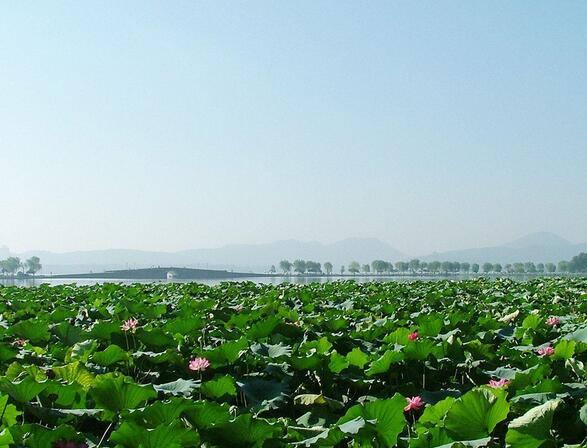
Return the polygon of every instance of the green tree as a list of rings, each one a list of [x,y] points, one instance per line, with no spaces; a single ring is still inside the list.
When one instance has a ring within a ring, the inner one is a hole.
[[[413,259],[409,261],[409,268],[414,274],[420,267],[420,260],[418,259]]]
[[[381,260],[374,260],[371,264],[373,271],[379,274],[380,274],[389,270],[389,266],[388,268],[389,263],[385,261]]]
[[[344,275],[345,270],[345,266],[343,264],[340,269],[340,274],[343,275]]]
[[[296,272],[299,274],[304,274],[306,271],[306,261],[299,259],[298,259],[293,262],[293,266],[294,272]]]
[[[545,271],[545,265],[542,263],[538,263],[536,266],[536,268],[537,272],[542,273]]]
[[[400,272],[402,272],[402,273],[407,271],[409,267],[409,264],[406,262],[399,261],[395,263],[395,265],[396,269]]]
[[[563,260],[558,263],[558,272],[565,273],[569,272],[569,262]]]
[[[494,272],[499,273],[503,272],[502,271],[502,265],[498,263],[497,263],[493,265],[493,268]]]
[[[513,272],[513,268],[512,264],[506,264],[505,267],[505,269],[507,273],[511,273]]]
[[[471,271],[474,273],[478,273],[479,271],[479,264],[475,263],[474,262],[471,266]]]
[[[470,269],[470,263],[466,262],[462,263],[461,264],[461,270],[466,273],[469,273]]]
[[[441,263],[438,261],[432,261],[434,262],[430,262],[428,266],[430,271],[434,273],[438,272],[439,271],[441,267]]]
[[[445,273],[445,274],[449,273],[452,269],[452,263],[448,261],[445,261],[441,263],[441,271]]]
[[[548,273],[554,273],[556,270],[556,265],[553,263],[550,262],[545,264],[545,268]]]
[[[321,268],[321,264],[318,262],[310,261],[306,261],[306,270],[311,273],[320,273],[322,272]]]
[[[491,263],[487,262],[486,261],[483,265],[483,271],[484,273],[488,273],[492,271],[493,269],[493,265]]]
[[[32,257],[27,260],[26,259],[25,265],[28,274],[32,274],[33,276],[42,269],[42,266],[40,262],[40,258],[36,256],[32,256]]]
[[[280,268],[283,272],[285,274],[289,274],[291,271],[292,267],[292,263],[287,260],[281,260],[279,264]]]
[[[348,266],[348,271],[352,273],[353,274],[357,274],[360,270],[360,266],[359,262],[355,261],[351,261]]]
[[[521,273],[525,273],[525,267],[523,263],[517,262],[513,264],[513,268],[514,272],[519,274]]]
[[[327,275],[331,275],[333,270],[333,266],[332,263],[327,261],[327,262],[324,263],[324,268],[326,272]]]
[[[569,271],[572,272],[587,272],[587,253],[581,253],[573,257],[569,263]]]
[[[6,272],[12,275],[14,275],[18,270],[21,266],[21,263],[20,258],[16,257],[9,257],[6,261],[5,266]]]
[[[276,272],[276,267],[273,265],[272,264],[269,270],[269,271],[271,274],[275,274]]]
[[[536,271],[536,267],[534,263],[532,262],[526,262],[524,265],[525,271],[528,273],[535,273]]]
[[[368,264],[364,264],[362,267],[362,272],[366,274],[369,274],[370,272],[370,265]]]

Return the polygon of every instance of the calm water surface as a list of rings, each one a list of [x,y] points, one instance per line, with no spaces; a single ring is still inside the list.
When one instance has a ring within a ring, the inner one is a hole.
[[[153,280],[101,279],[69,279],[65,278],[55,279],[26,279],[22,280],[14,279],[0,279],[0,285],[10,286],[31,287],[47,284],[53,286],[66,284],[91,285],[106,283],[132,284],[139,283],[151,284],[152,283],[185,283],[194,282],[209,285],[216,285],[228,281],[237,282],[250,281],[261,284],[270,284],[293,283],[297,284],[318,283],[324,283],[342,280],[353,280],[361,283],[374,281],[377,282],[404,282],[420,280],[432,281],[450,278],[454,280],[470,279],[477,278],[474,276],[462,276],[440,277],[425,276],[421,277],[415,276],[366,277],[357,275],[359,276],[301,277],[292,276],[287,278],[281,277],[245,277],[237,279],[210,279],[188,280],[174,279],[176,280]],[[528,280],[537,276],[516,276],[515,279],[521,281]]]

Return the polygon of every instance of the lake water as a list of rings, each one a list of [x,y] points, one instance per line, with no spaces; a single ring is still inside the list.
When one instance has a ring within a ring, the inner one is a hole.
[[[292,283],[296,284],[319,283],[323,283],[344,280],[353,280],[360,283],[369,282],[387,282],[391,281],[398,282],[404,282],[420,280],[432,281],[450,278],[454,280],[471,279],[482,276],[464,275],[452,276],[448,277],[434,276],[427,276],[423,277],[413,276],[368,276],[368,277],[357,275],[358,276],[302,277],[293,276],[289,277],[245,277],[237,279],[215,279],[183,280],[179,279],[171,280],[154,280],[102,279],[69,279],[65,278],[53,279],[26,279],[22,280],[14,279],[0,279],[0,285],[11,285],[23,287],[32,287],[47,284],[53,286],[65,284],[90,285],[105,283],[134,284],[135,283],[181,283],[194,282],[209,285],[216,285],[228,281],[238,282],[249,281],[262,284],[271,284]],[[522,281],[537,277],[537,276],[524,275],[512,277],[517,280]]]

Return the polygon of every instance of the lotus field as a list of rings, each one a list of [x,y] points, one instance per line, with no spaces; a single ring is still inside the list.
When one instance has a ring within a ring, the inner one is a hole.
[[[226,283],[212,287],[199,284],[179,284],[68,286],[26,288],[0,287],[0,410],[1,414],[0,447],[123,447],[128,448],[199,447],[452,447],[542,447],[585,446],[587,415],[587,318],[587,278],[516,281],[506,279],[399,283],[357,283],[350,281],[303,285],[262,285],[251,283]]]

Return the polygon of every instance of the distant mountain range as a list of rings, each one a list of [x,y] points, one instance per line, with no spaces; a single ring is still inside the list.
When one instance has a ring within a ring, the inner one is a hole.
[[[538,262],[556,262],[569,259],[581,252],[587,252],[587,243],[575,244],[555,234],[547,232],[539,232],[530,234],[505,244],[497,246],[450,251],[431,254],[420,259],[424,261],[465,261],[473,263],[492,262],[508,263],[529,261]]]
[[[220,269],[248,272],[266,272],[272,264],[278,267],[279,260],[286,259],[292,261],[297,258],[322,262],[331,261],[336,267],[354,260],[369,262],[374,259],[401,260],[409,257],[387,244],[374,238],[351,238],[329,244],[312,241],[284,240],[271,243],[250,245],[238,244],[211,249],[199,249],[174,252],[155,252],[121,249],[56,253],[45,251],[31,251],[17,255],[24,259],[34,255],[40,256],[43,267],[42,273],[64,274],[68,273],[101,272],[105,270],[167,266]]]
[[[264,244],[237,244],[211,249],[199,249],[174,252],[157,252],[123,249],[56,253],[45,251],[34,251],[18,254],[23,260],[35,254],[40,257],[43,265],[43,273],[63,274],[68,273],[101,272],[106,270],[163,266],[193,267],[197,268],[224,269],[246,272],[265,272],[272,265],[278,266],[279,260],[286,259],[292,261],[298,258],[322,262],[331,261],[337,270],[340,265],[345,265],[354,260],[364,263],[377,259],[391,261],[408,260],[412,257],[375,238],[350,238],[329,244],[312,241],[285,240]],[[467,261],[472,263],[493,262],[507,263],[531,261],[538,262],[556,262],[569,259],[580,252],[587,252],[587,243],[574,244],[552,233],[541,232],[528,235],[514,241],[498,246],[444,252],[418,257],[422,261]],[[10,253],[6,247],[0,247],[0,258],[5,258]]]

